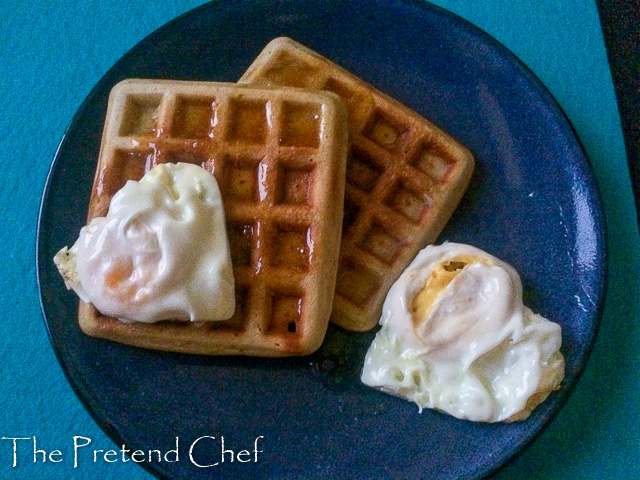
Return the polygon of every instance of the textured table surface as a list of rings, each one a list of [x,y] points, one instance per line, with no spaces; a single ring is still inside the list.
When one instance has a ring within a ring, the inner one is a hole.
[[[2,103],[0,146],[0,222],[4,272],[0,279],[0,438],[37,438],[38,448],[52,452],[76,436],[90,437],[97,448],[111,449],[115,446],[87,414],[67,383],[50,345],[40,311],[35,272],[35,239],[39,202],[53,155],[68,123],[87,93],[116,60],[145,36],[169,20],[204,2],[196,0],[112,0],[105,2],[66,0],[58,2],[0,2],[0,96]],[[516,54],[544,83],[569,117],[591,160],[600,186],[608,225],[610,257],[608,295],[598,340],[579,386],[557,418],[526,451],[497,475],[498,479],[545,478],[640,478],[640,401],[640,307],[640,263],[638,231],[620,121],[596,5],[590,0],[435,0],[435,4],[451,10],[488,32]],[[34,462],[31,454],[20,453],[17,467],[12,467],[12,441],[0,439],[0,478],[150,479],[150,475],[133,462],[87,462],[74,467],[72,462]]]

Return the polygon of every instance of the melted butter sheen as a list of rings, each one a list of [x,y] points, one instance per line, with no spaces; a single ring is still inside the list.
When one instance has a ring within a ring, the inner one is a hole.
[[[160,165],[151,170],[138,182],[130,181],[113,197],[107,216],[97,218],[81,230],[78,241],[71,250],[75,254],[77,273],[81,290],[101,313],[126,321],[153,322],[163,320],[223,320],[231,317],[235,308],[234,282],[221,197],[216,180],[210,173],[198,166],[181,163]]]
[[[381,328],[367,353],[361,377],[363,383],[414,402],[421,408],[435,408],[462,419],[487,422],[522,420],[560,384],[564,375],[564,359],[560,353],[561,331],[559,326],[534,313],[523,305],[521,279],[512,267],[480,250],[467,245],[449,243],[439,246],[430,246],[421,252],[389,291],[383,309]]]

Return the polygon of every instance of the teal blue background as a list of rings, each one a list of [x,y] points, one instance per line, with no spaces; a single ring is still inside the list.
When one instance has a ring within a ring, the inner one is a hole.
[[[113,0],[101,2],[66,0],[57,2],[0,0],[0,220],[3,269],[0,281],[0,437],[37,437],[38,449],[62,451],[62,463],[33,463],[31,442],[18,442],[18,467],[12,468],[12,441],[0,439],[0,479],[147,479],[152,477],[131,461],[110,463],[81,456],[78,468],[73,468],[73,435],[91,438],[93,450],[117,448],[95,424],[74,395],[55,358],[41,317],[35,274],[35,240],[39,202],[52,157],[68,123],[90,89],[120,56],[160,25],[204,2],[195,0]],[[589,0],[435,0],[438,4],[471,21],[507,46],[542,80],[567,114],[592,161],[602,194],[608,225],[610,257],[608,295],[599,337],[584,375],[571,399],[548,429],[518,458],[497,475],[500,480],[530,478],[640,478],[640,374],[640,279],[640,245],[618,113],[595,3]]]

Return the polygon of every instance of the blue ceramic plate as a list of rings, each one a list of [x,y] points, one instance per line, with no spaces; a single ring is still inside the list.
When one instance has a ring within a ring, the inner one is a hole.
[[[574,387],[592,347],[603,304],[606,259],[602,210],[592,170],[570,124],[544,87],[518,60],[497,42],[459,18],[424,2],[351,0],[342,2],[258,0],[239,2],[218,1],[192,11],[161,28],[130,51],[100,81],[77,112],[55,156],[42,202],[38,243],[38,270],[43,312],[56,354],[78,396],[111,439],[132,449],[170,451],[179,439],[179,462],[147,461],[141,464],[160,477],[197,479],[215,476],[230,478],[478,478],[494,472],[533,439],[559,410]],[[269,39],[287,35],[317,50],[448,130],[474,152],[478,164],[469,191],[440,239],[473,244],[511,263],[522,275],[527,305],[562,325],[567,369],[564,384],[526,422],[508,425],[473,424],[429,410],[419,414],[415,405],[364,387],[358,380],[363,356],[374,334],[354,334],[331,328],[320,352],[305,358],[278,359],[200,357],[141,350],[86,337],[76,325],[77,299],[67,292],[51,261],[58,248],[73,243],[85,219],[109,89],[122,78],[135,77],[236,81]],[[240,461],[220,460],[222,436],[227,450],[251,452]],[[189,460],[189,447],[195,443],[192,453],[195,463],[219,465],[200,469]],[[252,451],[257,438],[259,451],[257,463]]]

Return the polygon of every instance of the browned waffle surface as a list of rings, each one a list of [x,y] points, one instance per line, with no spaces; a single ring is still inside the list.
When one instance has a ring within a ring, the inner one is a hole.
[[[333,91],[342,97],[347,107],[349,119],[350,150],[347,162],[343,235],[332,321],[348,330],[365,331],[374,327],[379,320],[382,304],[389,288],[420,249],[435,241],[457,206],[469,182],[474,164],[473,157],[465,147],[427,120],[317,53],[288,38],[278,38],[269,43],[240,79],[240,83],[267,85],[285,85]]]
[[[334,295],[344,196],[345,162],[347,149],[346,114],[342,101],[336,95],[290,88],[265,88],[219,83],[131,79],[117,84],[110,95],[100,154],[89,209],[89,219],[106,214],[111,198],[129,179],[138,180],[154,165],[170,162],[184,162],[200,165],[212,173],[218,181],[223,199],[236,286],[236,310],[231,320],[215,322],[183,322],[165,321],[153,324],[125,323],[103,316],[93,306],[81,304],[79,317],[82,329],[88,334],[142,347],[202,354],[237,354],[275,356],[308,354],[318,348],[325,335]]]

